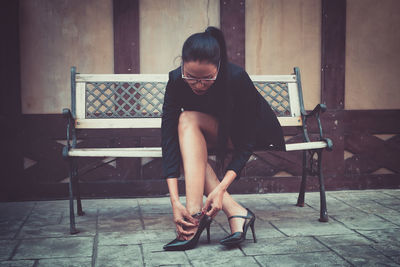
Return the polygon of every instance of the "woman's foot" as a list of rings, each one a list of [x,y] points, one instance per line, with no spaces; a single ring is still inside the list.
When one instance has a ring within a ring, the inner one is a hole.
[[[229,221],[230,228],[231,230],[231,234],[235,233],[236,232],[243,232],[243,225],[245,221],[245,219],[244,218],[240,218],[234,217],[236,218],[231,218]],[[232,216],[238,215],[242,216],[246,216],[247,214],[247,209],[241,206],[236,207],[236,208],[231,210],[229,214],[226,214],[228,218]]]
[[[205,228],[207,230],[207,234],[208,244],[210,241],[210,226],[212,219],[213,218],[206,216],[208,215],[204,215],[199,219],[199,224],[196,231],[194,235],[190,236],[188,240],[182,240],[178,238],[172,241],[165,245],[163,246],[164,250],[173,251],[180,251],[192,249],[197,246],[197,244],[202,233]]]
[[[247,231],[250,226],[253,235],[253,239],[256,244],[256,240],[254,224],[256,218],[254,213],[248,209],[245,210],[247,210],[247,214],[245,216],[241,215],[234,215],[228,218],[229,221],[239,218],[244,220],[244,221],[241,227],[242,227],[240,231],[234,232],[221,240],[220,239],[220,244],[227,246],[234,246],[238,245],[243,242],[246,238]]]

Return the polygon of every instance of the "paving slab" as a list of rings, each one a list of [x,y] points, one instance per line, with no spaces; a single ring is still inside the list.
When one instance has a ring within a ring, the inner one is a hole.
[[[330,250],[315,239],[311,237],[285,237],[281,238],[260,239],[257,243],[253,243],[248,240],[244,243],[241,247],[245,254],[253,256],[267,254],[279,254],[298,253],[317,252],[326,251]]]
[[[391,258],[384,255],[369,246],[341,246],[339,247],[335,247],[333,250],[340,255],[347,261],[356,266],[400,266],[394,262]]]
[[[271,255],[255,256],[255,259],[263,266],[274,266],[278,267],[291,266],[295,266],[299,267],[302,266],[306,267],[311,266],[352,266],[350,264],[336,254],[330,251],[328,252],[321,252],[307,253],[295,254],[275,255]]]
[[[321,235],[344,234],[349,234],[354,232],[340,223],[333,220],[329,220],[329,222],[325,222],[323,223],[318,221],[318,219],[299,219],[295,220],[288,220],[272,221],[271,223],[278,229],[283,233],[288,236],[317,236]]]
[[[239,256],[235,257],[225,257],[211,258],[207,258],[195,260],[191,260],[190,262],[192,266],[199,267],[207,267],[211,266],[216,267],[223,267],[228,266],[241,267],[245,266],[248,267],[258,267],[260,266],[254,258],[255,257],[247,256]]]
[[[12,261],[6,261],[0,262],[0,267],[31,267],[35,266],[35,261],[31,260],[16,260]]]
[[[105,218],[99,218],[98,225],[98,231],[103,232],[133,232],[141,230],[143,230],[143,224],[140,218],[119,218],[113,217],[109,218],[103,217]]]
[[[336,216],[333,216],[335,220],[340,222],[342,223],[347,227],[351,229],[361,230],[384,229],[389,229],[398,227],[398,226],[388,221],[373,214],[355,213],[351,214],[343,215]]]
[[[23,220],[30,214],[32,210],[35,205],[35,202],[2,202],[0,206],[0,221],[5,219],[18,221],[19,220]]]
[[[112,266],[116,267],[135,266],[144,266],[143,259],[140,246],[138,245],[122,245],[118,246],[99,246],[97,252],[97,257],[95,265],[97,267],[105,267]]]
[[[91,267],[92,265],[92,258],[90,257],[84,257],[82,258],[67,258],[47,259],[42,259],[38,260],[38,264],[35,266],[40,267],[56,267],[54,266],[61,267]]]
[[[154,243],[143,244],[142,246],[145,266],[175,265],[175,266],[179,265],[190,266],[189,260],[184,251],[164,251],[161,244],[158,242]]]
[[[321,242],[325,245],[329,247],[343,246],[348,245],[356,245],[360,246],[365,245],[371,245],[375,243],[373,240],[367,238],[360,234],[354,233],[350,234],[340,235],[334,235],[316,236],[315,238]]]
[[[129,231],[121,232],[102,232],[98,234],[98,246],[123,245],[130,245],[148,243],[154,243],[155,240],[159,240],[161,244],[165,244],[174,239],[175,235],[175,231],[171,230],[137,230],[139,231],[127,232]]]
[[[15,237],[18,233],[20,229],[23,224],[23,220],[18,220],[12,219],[8,220],[5,218],[0,220],[0,239],[11,239]]]
[[[373,240],[378,243],[379,242],[383,242],[400,243],[400,228],[393,228],[393,229],[373,230],[363,230],[357,231],[361,234],[367,237],[368,238]]]
[[[328,266],[400,266],[400,210],[400,190],[369,190],[365,191],[341,191],[327,192],[328,212],[331,220],[327,223],[319,223],[319,192],[306,193],[306,207],[296,207],[297,193],[233,195],[234,199],[255,212],[257,217],[255,225],[258,242],[253,244],[251,229],[247,234],[247,240],[238,247],[228,249],[218,244],[219,240],[230,233],[229,223],[224,213],[220,212],[211,225],[211,241],[209,245],[204,232],[196,249],[183,252],[166,252],[161,247],[176,237],[169,197],[126,199],[84,199],[82,202],[85,215],[76,217],[77,227],[81,232],[73,236],[69,234],[69,213],[68,200],[0,203],[0,266],[170,266],[303,266],[307,265]],[[185,197],[180,200],[185,204]]]
[[[20,245],[18,247],[15,254],[12,259],[43,259],[47,258],[68,257],[91,257],[93,249],[93,238],[89,237],[71,237],[67,238],[54,238],[32,239],[28,239],[22,240]]]
[[[12,253],[18,242],[17,240],[0,240],[0,260],[6,260],[10,258]]]

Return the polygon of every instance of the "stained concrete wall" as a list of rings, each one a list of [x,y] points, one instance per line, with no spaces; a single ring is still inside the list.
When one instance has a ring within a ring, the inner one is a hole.
[[[321,55],[321,0],[246,0],[246,69],[251,74],[289,74],[293,72],[293,67],[297,66],[301,69],[304,98],[306,109],[312,109],[318,103],[320,103],[320,77]]]
[[[62,107],[70,107],[70,79],[69,72],[70,66],[75,65],[81,73],[113,73],[113,41],[112,0],[59,0],[55,1],[49,0],[20,0],[20,25],[21,77],[22,109],[24,114],[44,114],[55,113],[60,114]]]
[[[400,109],[400,87],[399,83],[400,73],[400,1],[396,0],[347,0],[346,56],[345,109]]]
[[[207,26],[215,26],[219,27],[220,23],[219,16],[219,0],[192,0],[188,1],[178,0],[140,0],[140,6],[140,69],[141,73],[167,73],[180,65],[180,56],[183,43],[187,37],[194,33],[204,31]]]

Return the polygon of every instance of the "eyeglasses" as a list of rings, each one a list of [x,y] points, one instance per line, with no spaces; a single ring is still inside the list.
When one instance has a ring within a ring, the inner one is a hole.
[[[208,85],[214,82],[217,78],[219,71],[220,65],[220,61],[218,64],[217,70],[217,74],[216,72],[215,77],[211,78],[196,78],[188,77],[183,74],[183,62],[181,65],[181,69],[182,79],[184,79],[187,83],[191,85],[196,85],[194,84],[200,83],[203,85]]]

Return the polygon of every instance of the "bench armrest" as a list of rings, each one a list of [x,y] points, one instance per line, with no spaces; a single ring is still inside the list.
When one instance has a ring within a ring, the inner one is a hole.
[[[324,104],[317,104],[315,108],[309,113],[302,114],[305,115],[303,116],[310,117],[318,115],[319,117],[319,115],[327,110],[327,106]]]
[[[323,137],[323,133],[322,126],[320,118],[320,114],[326,111],[328,107],[324,104],[317,104],[315,108],[310,112],[309,113],[305,112],[302,112],[303,122],[303,132],[305,141],[310,142],[309,135],[308,137],[307,123],[307,119],[311,118],[315,118],[316,119],[319,131],[319,140],[322,141],[326,142],[327,146],[327,150],[331,151],[333,146],[333,143],[331,139]]]
[[[71,110],[67,108],[66,108],[62,110],[63,117],[67,119],[67,123],[66,138],[67,144],[63,149],[62,154],[64,158],[68,158],[68,152],[71,147],[71,140],[72,142],[72,147],[75,147],[76,145],[76,140],[75,123],[75,119],[73,118]]]

